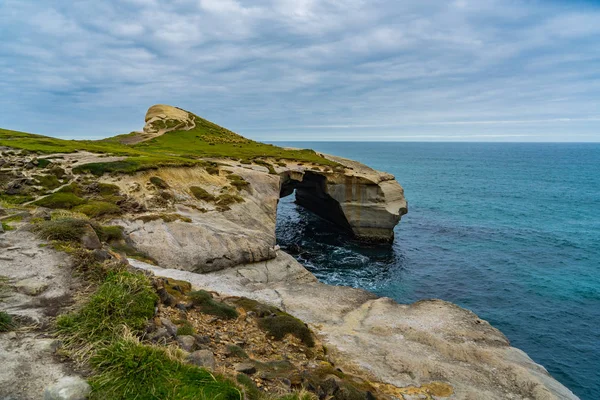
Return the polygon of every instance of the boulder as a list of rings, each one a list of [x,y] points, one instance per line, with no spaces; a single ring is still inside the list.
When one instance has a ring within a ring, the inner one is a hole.
[[[195,343],[196,342],[194,336],[188,335],[181,335],[177,337],[177,341],[183,351],[190,352],[194,351]]]
[[[199,350],[195,351],[188,356],[186,360],[191,364],[195,365],[199,367],[207,368],[211,370],[215,370],[215,358],[213,353],[209,350]]]
[[[56,384],[55,384],[45,389],[44,394],[44,400],[83,400],[87,399],[91,392],[91,387],[86,381],[79,377],[75,376],[62,377]]]
[[[242,373],[250,375],[256,373],[256,368],[254,364],[252,363],[247,362],[245,363],[241,363],[235,364],[234,368],[236,372]]]
[[[90,225],[86,225],[84,228],[84,232],[80,239],[81,245],[88,250],[92,250],[101,249],[102,245],[96,233]]]

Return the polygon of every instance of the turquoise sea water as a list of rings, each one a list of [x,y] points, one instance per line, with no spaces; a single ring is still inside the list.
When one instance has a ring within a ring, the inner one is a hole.
[[[515,347],[520,347],[583,400],[600,400],[600,144],[404,143],[391,143],[287,142],[276,144],[308,148],[357,160],[377,169],[392,173],[403,186],[410,210],[395,231],[396,239],[392,246],[363,245],[342,234],[326,222],[296,206],[291,196],[280,201],[277,230],[279,243],[325,282],[360,287],[405,303],[427,298],[440,298],[470,309],[502,331]]]

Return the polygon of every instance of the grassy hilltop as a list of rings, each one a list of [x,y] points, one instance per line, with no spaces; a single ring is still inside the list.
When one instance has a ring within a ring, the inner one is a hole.
[[[66,140],[4,129],[0,129],[0,146],[4,146],[43,154],[58,153],[72,153],[78,151],[86,151],[127,157],[121,161],[89,164],[79,168],[84,172],[91,172],[97,175],[107,172],[117,172],[128,173],[165,166],[189,166],[201,163],[204,158],[226,158],[236,160],[247,164],[267,158],[277,161],[290,160],[311,164],[335,166],[337,164],[322,157],[312,150],[291,150],[268,144],[257,142],[243,137],[218,125],[190,113],[196,123],[194,128],[187,130],[174,130],[146,141],[137,142],[133,140],[141,134],[137,132],[96,141],[86,140]]]

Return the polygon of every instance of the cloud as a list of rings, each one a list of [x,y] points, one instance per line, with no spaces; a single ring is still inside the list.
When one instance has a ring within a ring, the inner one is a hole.
[[[64,137],[99,137],[140,129],[146,108],[155,103],[173,103],[256,139],[273,140],[278,138],[321,139],[323,128],[333,140],[351,139],[424,137],[475,138],[482,140],[531,138],[538,140],[572,137],[599,140],[600,59],[598,51],[600,7],[563,1],[530,2],[490,0],[442,2],[431,0],[397,2],[393,0],[171,0],[81,1],[51,0],[41,3],[30,0],[6,0],[0,3],[0,126]]]

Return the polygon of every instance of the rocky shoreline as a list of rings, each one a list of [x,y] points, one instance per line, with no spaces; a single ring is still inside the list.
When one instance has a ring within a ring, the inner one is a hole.
[[[297,152],[303,159],[262,155],[251,158],[202,157],[189,165],[178,159],[159,166],[139,168],[122,174],[114,169],[137,167],[128,156],[87,151],[37,153],[8,146],[1,149],[0,182],[4,203],[0,213],[6,232],[0,234],[0,273],[8,294],[2,298],[1,308],[36,329],[0,334],[0,348],[11,362],[0,376],[0,393],[23,399],[63,378],[75,378],[70,366],[57,359],[57,350],[50,337],[54,317],[77,307],[77,296],[85,296],[87,283],[70,270],[71,258],[49,246],[73,252],[73,245],[98,262],[125,266],[160,279],[188,282],[194,290],[213,292],[213,297],[245,314],[230,298],[246,298],[268,306],[274,316],[281,312],[306,323],[327,353],[304,359],[290,348],[303,349],[287,335],[287,352],[294,367],[307,370],[324,361],[339,370],[336,383],[343,372],[360,388],[358,398],[423,399],[573,399],[577,398],[523,352],[511,346],[502,333],[471,312],[442,300],[425,300],[406,306],[359,289],[321,284],[309,271],[276,246],[275,227],[278,200],[295,191],[298,203],[363,240],[385,242],[393,241],[393,230],[408,209],[403,190],[394,177],[351,160],[327,155]],[[144,132],[127,135],[120,142],[134,146],[208,126],[212,136],[203,140],[237,149],[255,145],[228,131],[218,130],[192,114],[166,105],[149,109]],[[195,333],[212,324],[214,329],[257,331],[253,315],[233,325],[192,313],[186,291],[180,299],[162,298],[147,338],[169,330],[169,321],[182,312]],[[211,352],[225,375],[240,372],[224,355],[226,347],[213,343],[216,332],[209,331],[211,346],[170,333],[165,343],[193,355],[214,367]],[[76,226],[79,236],[45,236],[46,243],[30,232],[56,220]],[[265,335],[261,346],[248,348],[255,366],[270,362],[259,353],[280,346]],[[337,382],[336,396],[311,383],[316,396],[343,398]],[[21,398],[11,385],[16,378],[29,380]],[[25,367],[37,361],[50,366],[46,375]],[[271,383],[265,379],[254,381],[266,391]],[[241,337],[235,336],[230,344],[243,348]],[[25,358],[24,346],[34,349],[40,345]],[[308,378],[294,386],[307,388]]]

